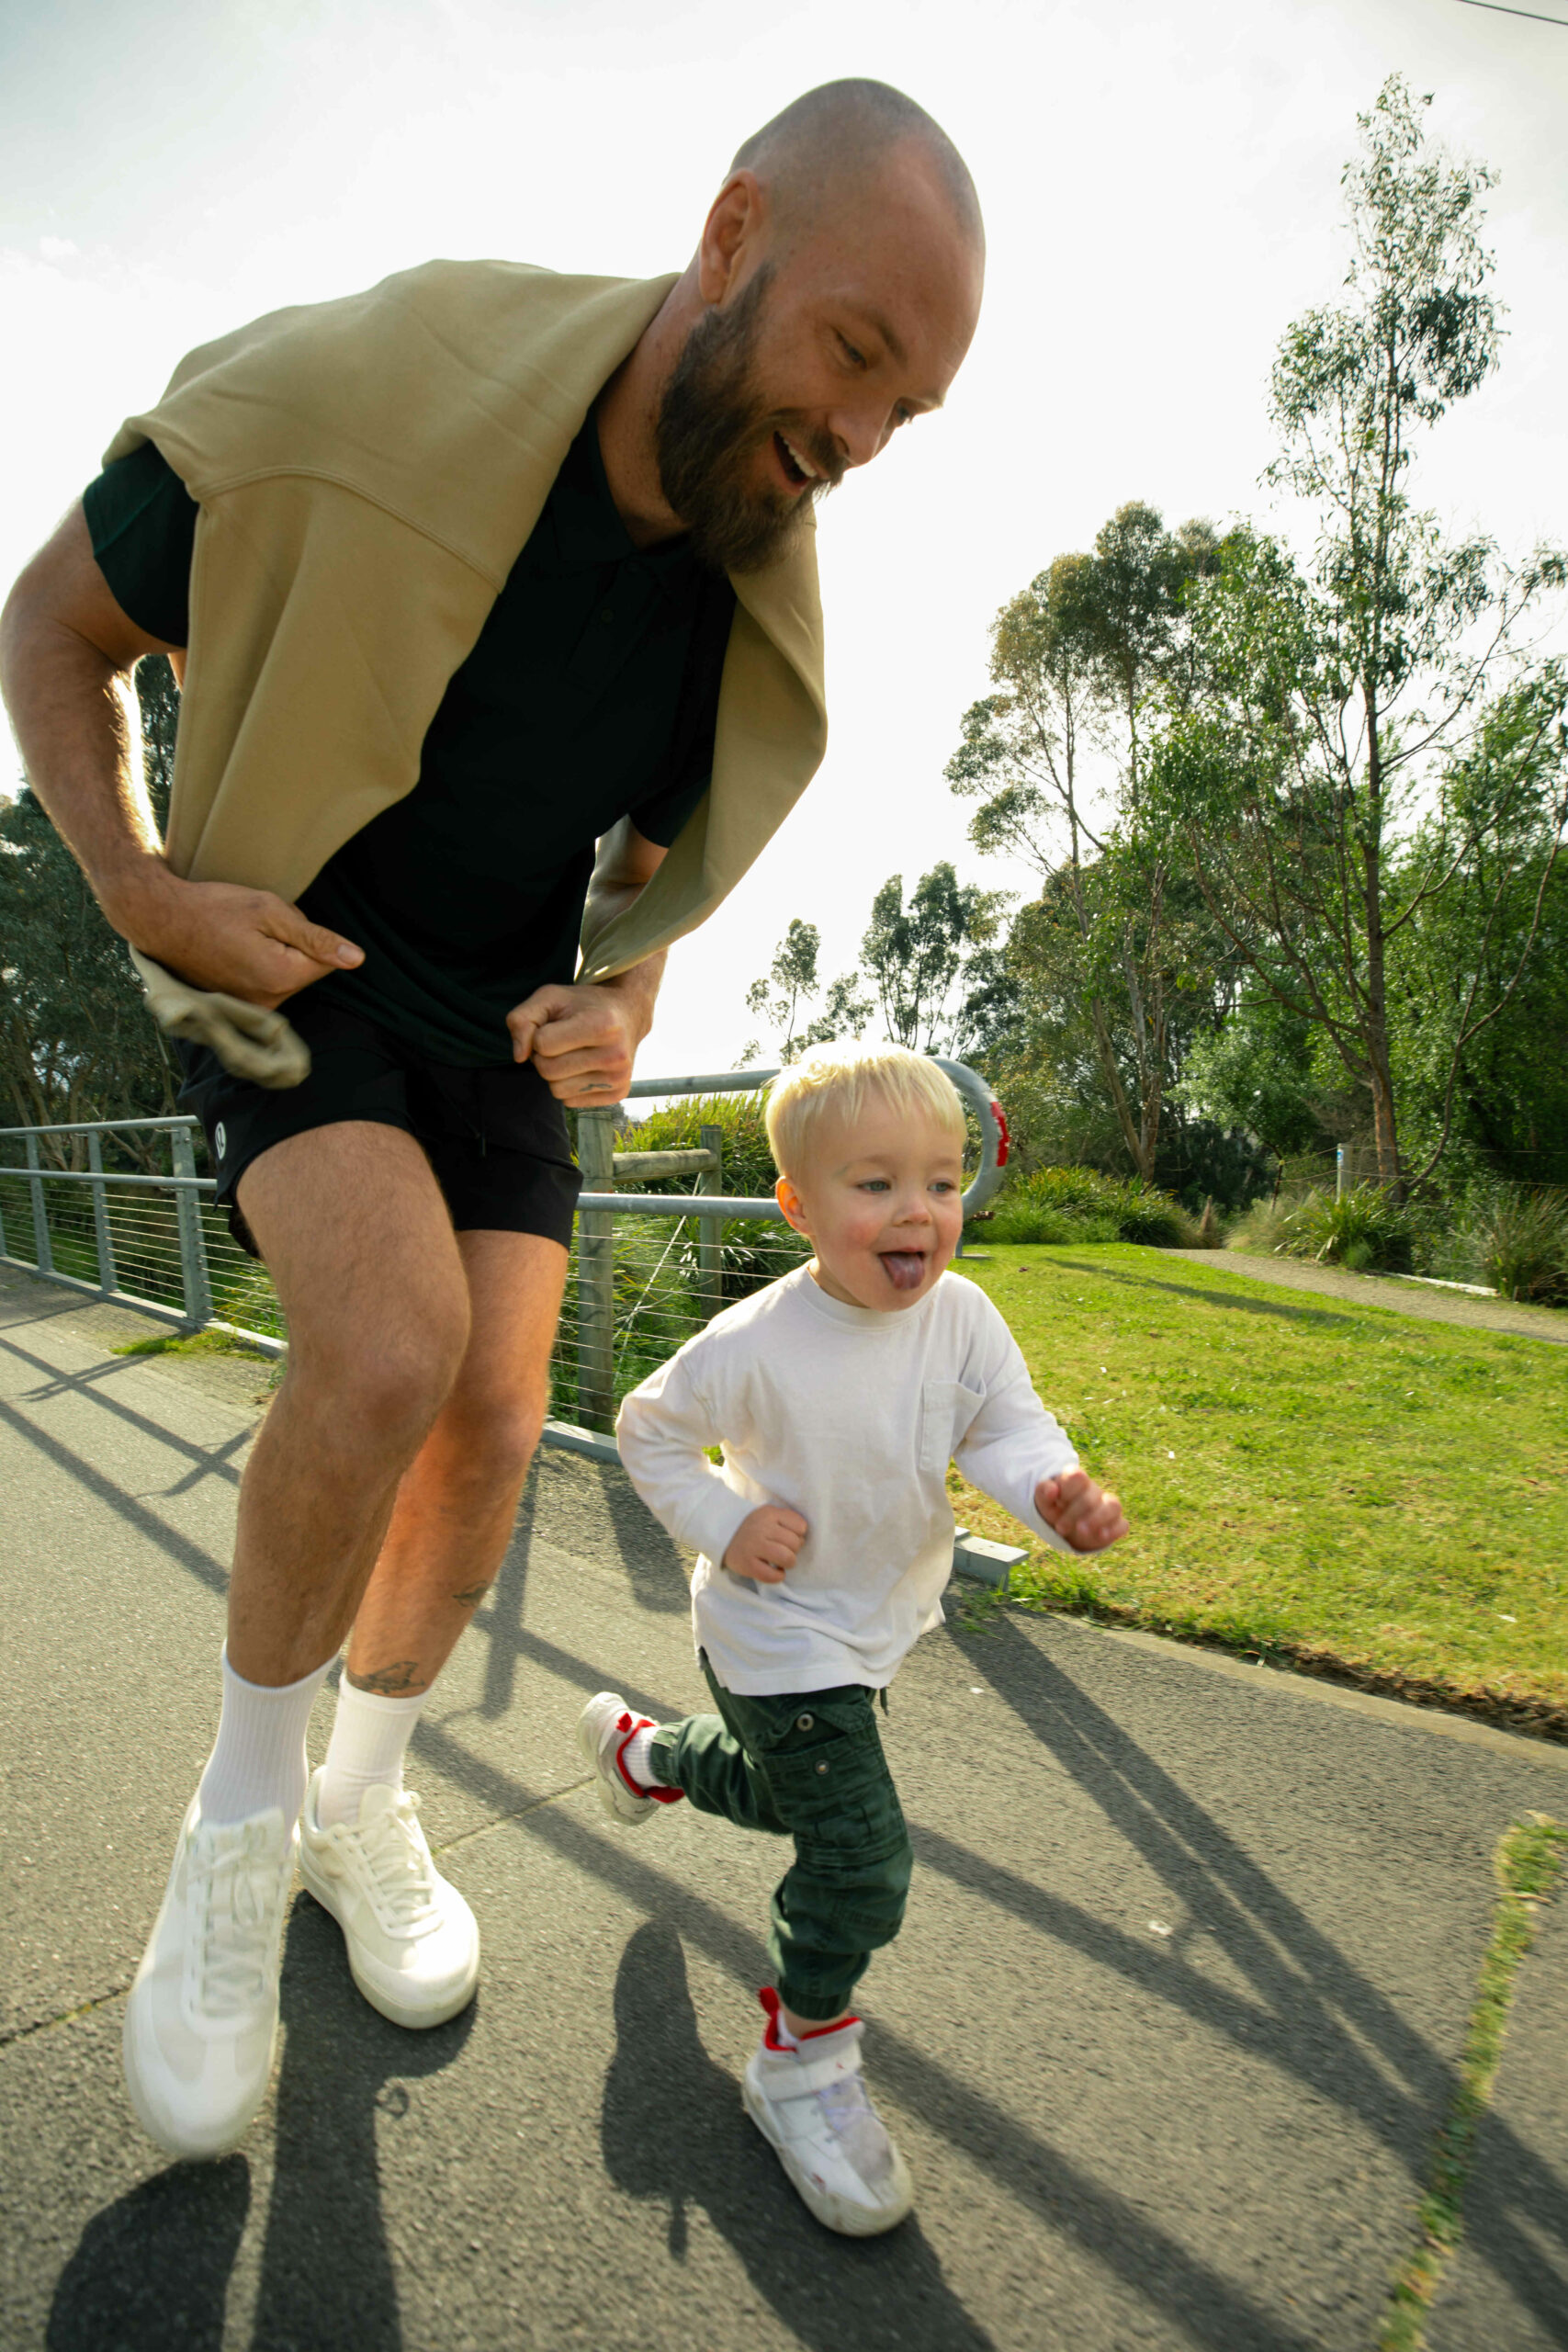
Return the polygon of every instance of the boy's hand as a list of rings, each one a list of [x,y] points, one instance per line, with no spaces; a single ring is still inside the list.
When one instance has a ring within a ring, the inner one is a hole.
[[[722,1566],[733,1574],[768,1584],[783,1581],[788,1569],[793,1566],[808,1532],[807,1522],[796,1511],[782,1506],[769,1505],[755,1510],[745,1519],[725,1553]]]
[[[1033,1502],[1041,1518],[1077,1551],[1097,1553],[1128,1533],[1129,1526],[1117,1495],[1104,1490],[1082,1470],[1073,1470],[1062,1476],[1042,1480],[1036,1487]]]

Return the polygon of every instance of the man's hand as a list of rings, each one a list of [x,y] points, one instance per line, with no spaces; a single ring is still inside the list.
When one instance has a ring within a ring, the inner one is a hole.
[[[1128,1533],[1129,1525],[1116,1494],[1104,1490],[1082,1470],[1074,1470],[1062,1476],[1041,1480],[1034,1490],[1034,1506],[1043,1520],[1078,1552],[1099,1552]]]
[[[516,1063],[533,1062],[557,1099],[569,1108],[602,1110],[622,1100],[631,1079],[635,1051],[647,1029],[640,995],[608,983],[544,985],[507,1014]]]
[[[268,891],[226,884],[186,882],[150,860],[132,887],[105,895],[106,913],[131,944],[196,987],[222,991],[270,1010],[333,970],[354,967],[363,962],[363,950],[335,933],[309,921],[295,905]]]
[[[722,1565],[732,1574],[764,1583],[783,1582],[808,1532],[807,1521],[796,1512],[784,1506],[766,1505],[750,1513],[727,1548]]]

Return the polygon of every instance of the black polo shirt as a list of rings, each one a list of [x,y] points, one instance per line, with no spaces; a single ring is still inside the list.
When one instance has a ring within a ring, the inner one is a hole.
[[[455,673],[424,740],[418,785],[340,848],[300,898],[302,910],[365,949],[363,967],[326,977],[310,989],[377,1022],[435,1060],[475,1067],[511,1060],[505,1013],[541,983],[571,979],[596,841],[626,816],[647,839],[668,847],[709,785],[719,683],[734,603],[728,581],[696,563],[684,538],[635,549],[609,493],[592,412],[469,656]],[[91,483],[83,499],[96,557],[117,603],[138,627],[175,646],[188,640],[187,591],[197,506],[152,445],[145,444]]]

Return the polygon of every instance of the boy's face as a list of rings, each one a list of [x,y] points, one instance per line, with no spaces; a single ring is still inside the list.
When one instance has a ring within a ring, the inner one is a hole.
[[[962,1141],[925,1114],[907,1114],[873,1093],[855,1123],[829,1114],[818,1129],[808,1159],[795,1176],[780,1178],[776,1194],[789,1222],[815,1244],[815,1277],[825,1292],[841,1302],[887,1313],[907,1310],[929,1294],[955,1252],[962,1232]]]

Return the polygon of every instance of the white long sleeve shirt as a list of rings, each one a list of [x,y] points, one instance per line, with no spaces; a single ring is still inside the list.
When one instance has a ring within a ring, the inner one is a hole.
[[[1035,1484],[1077,1466],[1072,1444],[1035,1396],[1023,1358],[999,1314],[976,1284],[947,1272],[919,1305],[902,1313],[867,1310],[830,1298],[803,1267],[721,1314],[624,1400],[616,1428],[623,1461],[641,1497],[675,1539],[699,1552],[693,1589],[694,1634],[721,1685],[743,1695],[806,1691],[852,1683],[883,1688],[920,1634],[942,1623],[940,1597],[950,1577],[954,1524],[944,1485],[949,1460],[1042,1538],[1069,1551],[1034,1510]],[[739,1578],[720,1565],[732,1539],[753,1509],[774,1502],[799,1511],[810,1532],[783,1583]],[[713,1446],[722,1448],[722,1468],[706,1458]]]

